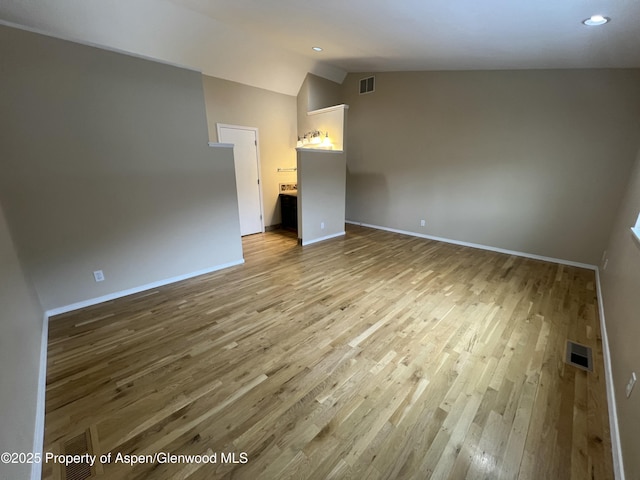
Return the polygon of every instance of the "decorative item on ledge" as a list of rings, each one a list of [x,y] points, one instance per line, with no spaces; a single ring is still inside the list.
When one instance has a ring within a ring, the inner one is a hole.
[[[328,132],[323,132],[318,130],[314,130],[304,134],[302,138],[298,136],[297,147],[299,148],[330,149],[334,149],[330,139]]]

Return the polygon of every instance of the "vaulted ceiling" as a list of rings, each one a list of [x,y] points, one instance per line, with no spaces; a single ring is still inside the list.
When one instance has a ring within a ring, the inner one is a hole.
[[[205,74],[292,95],[296,95],[307,71],[340,82],[348,72],[485,69],[575,68],[617,68],[640,67],[640,2],[636,0],[539,0],[528,2],[508,0],[322,0],[59,0],[0,0],[0,18],[5,22],[64,38],[135,54],[200,70]],[[581,22],[595,13],[611,18],[608,24],[597,27],[584,26]],[[312,51],[313,46],[323,47],[321,52]]]

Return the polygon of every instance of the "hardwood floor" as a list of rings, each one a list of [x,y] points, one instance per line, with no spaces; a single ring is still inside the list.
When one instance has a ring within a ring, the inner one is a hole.
[[[51,321],[47,379],[45,451],[63,452],[67,441],[84,434],[96,454],[112,453],[112,462],[94,468],[95,475],[111,479],[329,479],[613,479],[613,472],[598,311],[592,271],[348,225],[346,237],[300,248],[293,237],[276,231],[243,239],[246,264],[57,317]],[[133,466],[114,462],[116,454],[215,454],[217,463],[143,463]],[[594,348],[594,372],[586,372],[563,362],[567,338]],[[44,478],[59,478],[60,469],[49,462],[44,467]]]

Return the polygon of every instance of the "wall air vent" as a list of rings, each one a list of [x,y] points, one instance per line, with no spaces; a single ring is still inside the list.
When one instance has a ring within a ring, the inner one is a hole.
[[[588,371],[593,371],[592,348],[570,341],[567,341],[566,357],[565,359],[566,363]]]
[[[359,91],[360,95],[374,92],[375,88],[375,76],[369,76],[371,77],[364,78],[360,80],[360,84]]]

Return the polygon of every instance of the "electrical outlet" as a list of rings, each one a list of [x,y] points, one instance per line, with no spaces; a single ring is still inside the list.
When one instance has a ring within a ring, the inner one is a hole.
[[[323,222],[322,221],[320,225],[321,229],[324,229],[325,227],[325,223]]]
[[[424,219],[420,221],[420,225],[421,227],[425,227],[426,225],[426,219],[425,221]]]
[[[105,280],[104,274],[102,270],[98,270],[93,272],[94,278],[96,282],[101,282]]]
[[[630,397],[634,387],[636,380],[636,373],[632,372],[631,376],[626,386],[626,397],[628,398]]]

